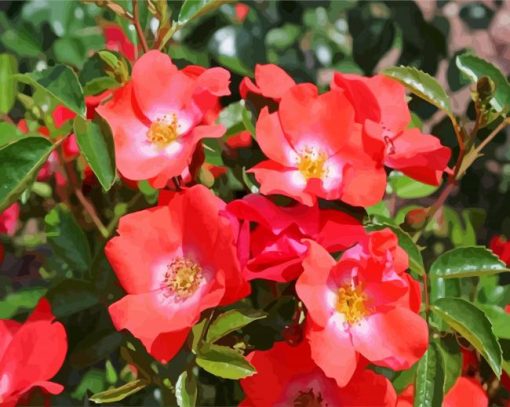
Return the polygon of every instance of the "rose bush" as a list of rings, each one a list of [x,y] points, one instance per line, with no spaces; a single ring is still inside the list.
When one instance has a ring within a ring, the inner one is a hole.
[[[87,1],[6,3],[0,24],[0,274],[0,406],[117,404],[122,405],[363,406],[504,406],[510,404],[510,287],[508,277],[510,258],[508,199],[508,141],[504,142],[510,107],[510,84],[498,66],[467,51],[447,50],[448,20],[426,19],[414,2],[226,2],[218,0]],[[441,58],[451,56],[447,83],[433,78]],[[453,91],[468,89],[460,109]],[[501,175],[499,184],[484,172]],[[392,51],[400,56],[389,64]]]

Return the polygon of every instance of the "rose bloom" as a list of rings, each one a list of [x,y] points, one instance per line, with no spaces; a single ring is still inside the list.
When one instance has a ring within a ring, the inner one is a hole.
[[[13,320],[0,320],[0,405],[8,407],[16,405],[21,397],[30,392],[33,388],[38,387],[51,394],[59,394],[64,389],[62,385],[49,381],[60,369],[64,361],[67,350],[67,338],[65,330],[61,323],[55,322],[55,318],[51,311],[50,305],[46,299],[41,299],[29,318],[22,324]]]
[[[296,85],[295,81],[281,68],[273,64],[257,64],[255,67],[254,83],[249,77],[244,77],[240,84],[239,91],[242,98],[250,101],[255,107],[270,106],[274,110],[281,99],[284,93],[292,87]]]
[[[222,125],[201,124],[207,112],[214,108],[218,97],[229,94],[229,72],[222,68],[207,69],[196,66],[189,66],[180,71],[167,55],[157,51],[149,51],[136,61],[133,67],[132,80],[114,92],[113,99],[97,108],[97,112],[106,119],[112,130],[115,147],[117,168],[125,178],[133,180],[150,180],[154,187],[160,188],[166,185],[170,178],[180,175],[190,163],[195,146],[203,138],[219,138],[226,132]]]
[[[299,204],[287,207],[279,207],[267,198],[256,194],[250,194],[241,199],[230,202],[227,206],[227,210],[239,219],[256,225],[250,233],[250,251],[245,273],[249,280],[258,278],[282,282],[287,282],[296,279],[302,271],[301,260],[308,248],[301,240],[306,238],[315,240],[330,252],[343,251],[365,237],[365,233],[361,224],[354,218],[337,210],[327,209],[319,209],[318,204],[311,207]]]
[[[370,233],[368,241],[361,243],[346,251],[337,263],[324,248],[315,242],[308,240],[309,250],[303,262],[304,271],[296,282],[296,290],[299,297],[304,303],[308,311],[306,332],[311,348],[312,357],[328,377],[334,378],[340,386],[346,385],[354,374],[360,354],[373,364],[397,370],[407,369],[421,358],[428,346],[428,326],[418,313],[420,304],[420,285],[405,272],[408,265],[407,255],[397,244],[397,237],[388,229]]]
[[[16,231],[20,210],[20,203],[15,202],[6,209],[0,214],[0,233],[6,234],[10,236],[14,235]]]
[[[198,185],[166,197],[166,203],[160,206],[127,215],[121,218],[118,230],[119,235],[108,242],[105,249],[106,255],[127,295],[108,308],[116,330],[127,329],[142,342],[151,355],[163,362],[170,360],[181,347],[193,325],[198,321],[203,310],[232,303],[248,295],[251,288],[242,275],[240,263],[237,254],[237,239],[239,231],[234,218],[224,214],[225,203],[204,186]]]
[[[333,90],[319,95],[317,86],[310,84],[294,85],[283,94],[276,112],[270,114],[267,107],[262,110],[256,123],[257,142],[268,159],[258,164],[248,171],[254,174],[260,185],[261,194],[284,194],[310,207],[320,198],[331,200],[339,199],[353,206],[369,206],[378,202],[383,196],[386,183],[386,173],[379,159],[384,147],[383,143],[377,140],[373,140],[364,133],[361,125],[354,122],[354,110],[342,91]]]
[[[460,376],[452,387],[444,397],[442,407],[488,407],[488,396],[480,384],[476,379]],[[396,407],[413,407],[414,395],[415,392],[414,385],[410,385],[400,394],[398,396]]]
[[[126,57],[128,60],[133,61],[135,60],[135,49],[134,45],[128,38],[124,32],[121,27],[115,24],[105,24],[103,27],[103,33],[105,41],[105,49],[118,52]]]
[[[339,387],[335,381],[327,377],[311,358],[309,344],[303,340],[298,346],[292,346],[284,342],[277,342],[269,351],[254,351],[246,357],[256,369],[257,373],[240,381],[241,386],[245,394],[245,398],[239,405],[245,407],[292,406],[394,406],[396,401],[396,394],[388,379],[369,370],[358,369],[348,384],[344,387]]]
[[[504,236],[501,235],[497,236],[493,236],[489,243],[489,247],[501,260],[503,262],[508,266],[510,266],[510,243]]]
[[[449,148],[442,145],[437,137],[426,134],[422,134],[420,130],[407,128],[411,121],[411,115],[406,100],[405,87],[396,81],[383,75],[379,75],[369,78],[352,74],[335,73],[331,86],[332,89],[338,89],[342,90],[354,108],[356,115],[356,122],[362,124],[367,132],[373,138],[385,143],[384,157],[381,157],[384,165],[402,172],[408,176],[424,183],[435,185],[439,185],[443,172],[447,167],[451,152]]]

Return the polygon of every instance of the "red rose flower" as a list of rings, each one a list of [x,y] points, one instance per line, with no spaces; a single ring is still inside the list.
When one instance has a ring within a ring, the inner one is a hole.
[[[489,247],[501,260],[503,262],[508,266],[510,266],[510,242],[503,236],[493,236],[489,243]]]
[[[396,370],[409,369],[425,352],[428,345],[428,330],[426,322],[418,315],[420,300],[419,284],[403,271],[407,268],[407,255],[397,245],[397,238],[388,229],[371,233],[367,242],[361,243],[346,251],[337,263],[325,249],[315,242],[308,241],[309,249],[303,263],[304,271],[296,283],[296,291],[308,310],[306,334],[311,346],[312,357],[328,377],[334,378],[341,387],[347,384],[355,371],[359,354],[375,364]],[[342,354],[340,358],[330,357],[335,354]]]
[[[163,187],[171,177],[180,175],[189,164],[196,145],[202,138],[217,138],[223,136],[225,129],[220,125],[201,125],[205,114],[215,105],[218,96],[229,95],[229,72],[222,68],[213,68],[205,70],[199,67],[178,70],[169,57],[158,51],[150,51],[141,57],[134,65],[131,81],[114,92],[113,99],[104,105],[98,107],[97,112],[107,120],[112,130],[115,144],[117,167],[123,176],[132,180],[141,180],[150,179],[154,187]]]
[[[480,384],[476,379],[461,376],[456,381],[452,388],[448,391],[443,400],[442,407],[461,407],[465,406],[474,407],[488,407],[488,398],[486,393]],[[414,394],[415,392],[414,385],[409,385],[402,393],[398,395],[397,403],[396,407],[413,407]]]
[[[255,67],[255,84],[250,78],[246,77],[242,80],[239,88],[240,94],[243,99],[251,99],[254,97],[264,104],[271,104],[278,103],[284,94],[292,87],[296,85],[295,81],[281,68],[273,64],[257,64]],[[254,103],[258,104],[262,103]]]
[[[103,32],[105,40],[105,48],[109,50],[118,52],[126,57],[128,60],[133,61],[135,60],[135,49],[134,45],[128,38],[122,29],[122,28],[117,25],[113,24],[108,24],[103,27]]]
[[[205,309],[231,303],[249,294],[250,287],[243,277],[237,254],[237,231],[231,217],[222,215],[226,204],[200,184],[182,192],[165,196],[166,205],[126,215],[119,221],[118,236],[109,241],[105,249],[107,257],[127,295],[110,306],[109,310],[114,324],[118,330],[127,329],[140,340],[154,357],[162,361],[169,361],[181,347],[192,326],[199,320],[200,314]]]
[[[310,355],[310,347],[304,340],[298,345],[293,347],[283,342],[277,342],[269,351],[255,351],[249,354],[247,358],[257,370],[256,374],[241,380],[240,383],[246,397],[240,405],[245,407],[290,406],[394,406],[396,401],[395,392],[390,382],[383,376],[368,370],[357,370],[349,383],[341,389],[335,381],[325,376],[321,370],[313,361]]]
[[[411,117],[405,97],[405,87],[394,80],[382,75],[378,75],[368,78],[357,75],[336,73],[331,84],[332,89],[342,89],[356,111],[356,122],[365,126],[366,130],[371,136],[384,142],[386,146],[383,159],[385,165],[391,168],[399,170],[408,176],[424,183],[435,185],[439,185],[443,171],[446,169],[451,153],[449,148],[442,145],[436,136],[421,133],[419,129],[408,129]]]
[[[364,229],[356,219],[337,210],[319,209],[318,205],[310,207],[299,204],[289,207],[280,207],[261,195],[252,194],[227,204],[227,210],[240,219],[258,224],[250,233],[250,254],[246,269],[246,275],[249,280],[259,278],[283,282],[294,280],[302,271],[301,260],[307,248],[302,239],[306,238],[315,240],[330,252],[334,252],[346,249],[365,237]]]
[[[17,226],[20,211],[20,207],[19,203],[15,202],[6,209],[0,214],[0,233],[3,233],[12,236],[15,234]]]
[[[41,299],[29,318],[22,324],[13,320],[0,320],[0,406],[12,406],[16,405],[20,397],[35,387],[39,387],[51,394],[58,394],[62,392],[64,386],[49,381],[60,369],[64,361],[67,350],[67,337],[63,324],[56,322],[47,299]]]
[[[269,160],[261,162],[250,170],[261,184],[261,193],[266,194],[282,194],[291,197],[308,206],[312,206],[318,197],[330,200],[340,199],[349,204],[359,206],[367,206],[377,203],[383,196],[386,183],[386,174],[383,168],[375,158],[383,148],[383,144],[377,141],[373,142],[363,134],[361,125],[354,123],[354,110],[341,91],[330,91],[320,95],[316,87],[310,83],[291,87],[283,96],[277,112],[271,113],[264,107],[256,124],[257,141]]]

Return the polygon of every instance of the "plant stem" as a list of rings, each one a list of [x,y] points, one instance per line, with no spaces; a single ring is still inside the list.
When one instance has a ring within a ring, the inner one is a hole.
[[[138,0],[132,0],[133,14],[132,23],[134,24],[137,34],[140,43],[145,54],[149,49],[142,28],[140,24],[139,13]]]
[[[477,154],[480,153],[483,148],[505,127],[510,123],[510,119],[506,118],[508,119],[503,120],[491,133],[478,145],[475,150]]]

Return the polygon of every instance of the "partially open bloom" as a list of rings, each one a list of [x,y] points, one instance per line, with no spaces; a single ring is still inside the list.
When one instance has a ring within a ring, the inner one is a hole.
[[[342,89],[356,111],[356,122],[362,124],[371,136],[384,142],[385,146],[383,161],[386,166],[401,171],[410,177],[427,184],[438,185],[450,158],[451,150],[440,143],[439,139],[432,135],[422,134],[420,130],[407,128],[411,121],[411,116],[405,97],[405,87],[394,80],[383,75],[379,75],[369,78],[357,75],[336,73],[331,84],[332,89]]]
[[[269,105],[273,107],[279,103],[284,93],[296,84],[294,80],[282,69],[276,65],[272,64],[257,64],[255,67],[255,83],[250,78],[246,77],[242,80],[239,88],[240,94],[243,99],[249,99],[255,106]]]
[[[115,24],[107,24],[103,26],[103,32],[105,40],[105,47],[109,50],[116,51],[125,56],[128,60],[133,61],[135,60],[135,45],[131,42],[123,31],[121,27]]]
[[[489,248],[508,266],[510,266],[510,242],[505,237],[500,235],[501,236],[493,236],[489,243]]]
[[[217,138],[223,136],[225,129],[220,125],[202,125],[203,117],[217,102],[217,97],[230,94],[228,87],[230,74],[224,68],[214,68],[208,69],[192,66],[179,71],[168,56],[158,51],[150,51],[142,56],[134,65],[131,81],[115,92],[111,101],[97,108],[97,112],[107,120],[112,130],[114,139],[117,167],[123,176],[132,180],[150,180],[155,187],[163,187],[171,177],[180,175],[189,164],[196,145],[202,138]]]
[[[190,329],[198,320],[202,311],[208,308],[231,303],[249,294],[249,285],[243,278],[237,254],[237,230],[231,218],[222,214],[225,204],[204,186],[198,185],[171,196],[167,204],[127,215],[121,219],[118,230],[119,236],[109,241],[105,249],[107,257],[127,295],[110,306],[109,310],[114,324],[118,330],[127,329],[140,340],[154,357],[162,361],[169,361],[181,347]]]
[[[383,196],[386,183],[386,174],[382,166],[378,161],[378,157],[382,152],[383,144],[366,136],[362,131],[362,126],[354,122],[354,109],[341,91],[333,90],[320,95],[313,84],[300,84],[292,87],[283,94],[277,111],[271,114],[266,107],[262,110],[256,125],[257,140],[262,150],[269,159],[258,164],[250,170],[261,184],[261,193],[266,194],[280,194],[289,196],[308,206],[312,206],[318,197],[330,200],[340,199],[349,204],[357,206],[367,206],[377,203]]]
[[[51,394],[59,394],[64,389],[62,385],[49,381],[60,369],[64,361],[67,350],[67,338],[65,330],[61,323],[55,322],[55,318],[51,311],[50,305],[46,299],[41,299],[38,304],[26,322],[22,324],[13,320],[0,320],[0,406],[15,406],[20,398],[34,388],[38,387]]]
[[[342,388],[332,379],[326,377],[319,367],[311,359],[309,345],[303,340],[298,346],[291,346],[284,342],[277,342],[269,351],[255,351],[249,354],[247,358],[257,370],[257,374],[241,380],[241,386],[245,394],[245,399],[240,405],[245,407],[292,406],[394,406],[396,401],[395,391],[388,379],[369,370],[357,370],[348,385]]]
[[[20,211],[20,207],[19,203],[15,202],[6,209],[0,214],[0,232],[11,236],[15,234],[18,222],[19,215]]]
[[[407,255],[398,247],[395,235],[389,229],[371,233],[368,240],[347,250],[337,262],[317,243],[308,240],[309,250],[303,263],[304,271],[297,281],[296,291],[308,310],[306,334],[311,346],[312,357],[328,377],[334,378],[341,387],[347,384],[354,373],[360,354],[374,364],[397,370],[408,369],[424,354],[428,345],[428,331],[426,322],[418,315],[420,300],[419,285],[404,271],[407,267]]]
[[[256,223],[250,234],[250,251],[245,273],[249,280],[259,278],[283,282],[292,280],[298,277],[302,270],[301,259],[308,248],[301,240],[306,238],[315,240],[332,253],[346,249],[365,237],[364,229],[358,221],[352,217],[337,210],[319,209],[318,205],[311,207],[299,204],[287,207],[280,207],[261,195],[251,194],[241,199],[231,202],[227,206],[228,211],[244,221]]]

